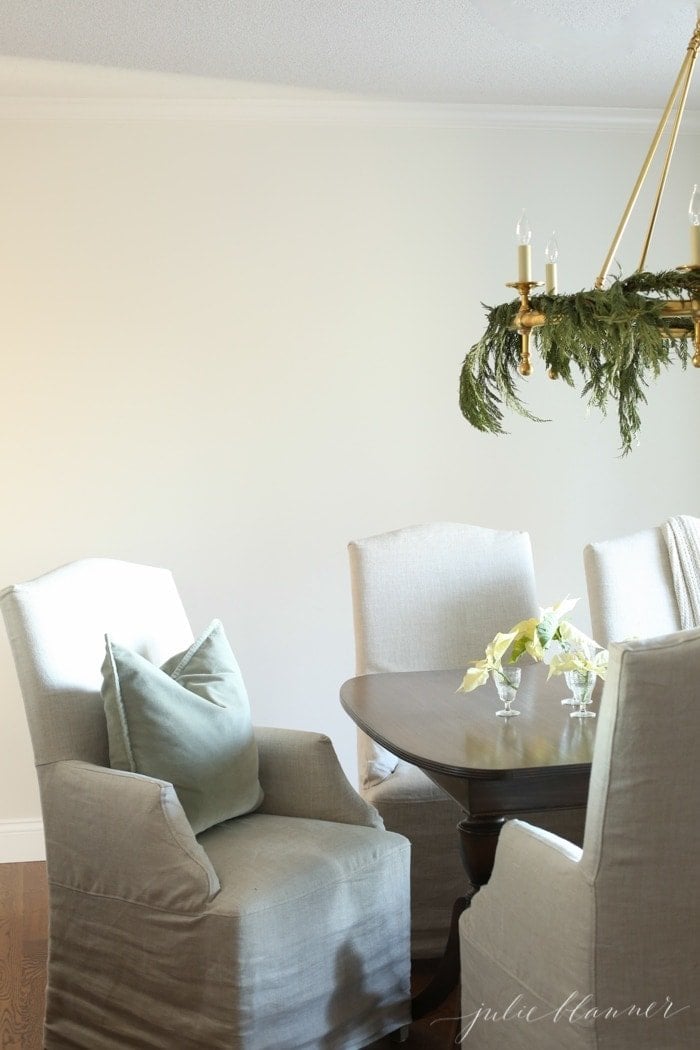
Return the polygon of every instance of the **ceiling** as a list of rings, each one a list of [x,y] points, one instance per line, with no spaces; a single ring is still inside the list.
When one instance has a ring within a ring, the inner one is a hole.
[[[697,0],[369,0],[24,0],[0,0],[0,55],[13,59],[39,60],[312,90],[394,100],[507,105],[662,108],[668,96],[696,22]],[[700,110],[700,72],[691,91],[688,108]]]

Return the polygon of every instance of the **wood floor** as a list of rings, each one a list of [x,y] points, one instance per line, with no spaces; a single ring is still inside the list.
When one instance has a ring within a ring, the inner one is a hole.
[[[47,909],[48,897],[45,864],[37,862],[22,864],[0,864],[0,1047],[4,1050],[41,1050],[41,1040],[46,972],[47,931]]]
[[[0,1050],[42,1050],[42,1028],[46,974],[48,896],[45,863],[0,864]],[[399,1045],[385,1038],[373,1044],[371,1050],[443,1050],[454,1044],[455,1025],[446,1019],[455,1017],[458,1012],[458,996],[456,992],[441,1008],[421,1021],[413,1024],[407,1041]],[[415,963],[413,973],[414,990],[421,988],[430,977],[432,969],[429,963]]]
[[[459,1012],[459,993],[456,989],[448,1000],[432,1013],[421,1020],[413,1023],[410,1027],[408,1039],[400,1044],[387,1037],[371,1044],[366,1050],[447,1050],[455,1045],[455,1039],[458,1029],[457,1017]],[[413,966],[412,979],[413,993],[420,991],[428,982],[433,973],[434,965],[428,961],[416,961]]]

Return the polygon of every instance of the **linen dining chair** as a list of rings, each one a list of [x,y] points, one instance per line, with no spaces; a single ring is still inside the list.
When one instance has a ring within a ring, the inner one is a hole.
[[[465,669],[469,661],[478,658],[495,634],[539,612],[530,539],[527,533],[495,530],[462,523],[434,523],[411,526],[349,543],[357,674],[436,669]],[[380,811],[386,827],[405,835],[412,843],[411,878],[412,957],[437,957],[444,950],[453,902],[470,890],[459,855],[457,826],[463,810],[420,770],[395,756],[358,730],[358,762],[360,794]],[[569,811],[532,814],[529,819],[581,841],[582,815]],[[462,703],[468,719],[468,701],[455,696],[455,704]]]
[[[343,773],[329,739],[319,733],[252,727],[243,681],[218,621],[195,641],[170,572],[108,559],[85,559],[5,590],[0,598],[26,708],[40,787],[50,895],[50,930],[44,1046],[47,1050],[238,1050],[359,1048],[409,1023],[409,843],[384,829],[375,810],[360,798]],[[142,773],[113,759],[122,743],[138,766],[168,763],[174,778]],[[241,801],[230,797],[243,777],[252,789]],[[209,756],[203,769],[195,766],[203,751]],[[166,753],[154,756],[154,740]]]
[[[590,544],[584,548],[583,556],[593,637],[603,646],[632,637],[651,637],[680,630],[681,624],[674,588],[668,549],[661,527],[652,527],[628,535]]]
[[[700,864],[700,834],[694,806],[698,795],[697,757],[700,750],[700,706],[697,699],[700,670],[700,629],[639,641],[613,644],[597,722],[583,849],[518,820],[507,823],[500,835],[490,882],[478,892],[460,919],[462,989],[461,1022],[462,1042],[487,1050],[675,1050],[700,1046],[700,1007],[697,994],[700,969],[698,871]]]

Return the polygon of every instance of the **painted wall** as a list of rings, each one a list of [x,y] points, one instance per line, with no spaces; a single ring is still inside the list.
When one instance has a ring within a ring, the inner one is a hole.
[[[59,106],[55,115],[0,112],[0,178],[3,516],[0,585],[31,577],[75,558],[98,554],[171,567],[196,631],[217,615],[223,620],[246,677],[256,722],[329,732],[350,775],[354,778],[354,728],[338,706],[338,685],[353,672],[352,622],[346,548],[349,539],[424,521],[455,520],[530,531],[544,605],[568,593],[585,596],[581,551],[587,541],[625,533],[679,513],[700,514],[700,487],[693,457],[699,438],[700,373],[671,370],[649,392],[640,448],[620,460],[615,419],[587,418],[578,393],[546,379],[540,368],[527,387],[531,407],[555,420],[546,427],[512,419],[510,438],[479,435],[462,420],[456,401],[463,352],[482,334],[482,303],[501,302],[515,273],[514,222],[524,206],[532,219],[538,265],[552,226],[559,232],[561,291],[592,285],[651,134],[605,130],[486,130],[413,120],[343,118],[241,121],[194,110],[149,120],[134,101],[125,114],[104,120],[95,106],[78,118]],[[5,634],[0,639],[0,822],[40,816],[29,742]],[[697,134],[681,139],[649,264],[656,270],[687,259],[687,200],[697,172]],[[622,269],[635,268],[642,218],[625,238]]]

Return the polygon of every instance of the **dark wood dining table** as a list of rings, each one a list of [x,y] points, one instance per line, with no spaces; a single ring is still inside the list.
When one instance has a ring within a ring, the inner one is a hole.
[[[468,694],[457,693],[464,671],[446,670],[379,673],[351,678],[340,689],[341,705],[361,730],[394,754],[417,767],[461,805],[464,815],[457,828],[463,865],[473,888],[483,886],[491,875],[499,832],[507,819],[550,810],[581,811],[583,821],[587,798],[596,720],[569,717],[573,708],[560,703],[568,693],[563,676],[548,678],[545,664],[523,664],[521,684],[513,706],[521,714],[507,719],[495,715],[501,705],[492,680]],[[470,899],[467,895],[456,902],[443,966],[434,986],[414,1003],[414,1017],[422,1016],[447,994],[458,978],[459,966],[457,918]]]

